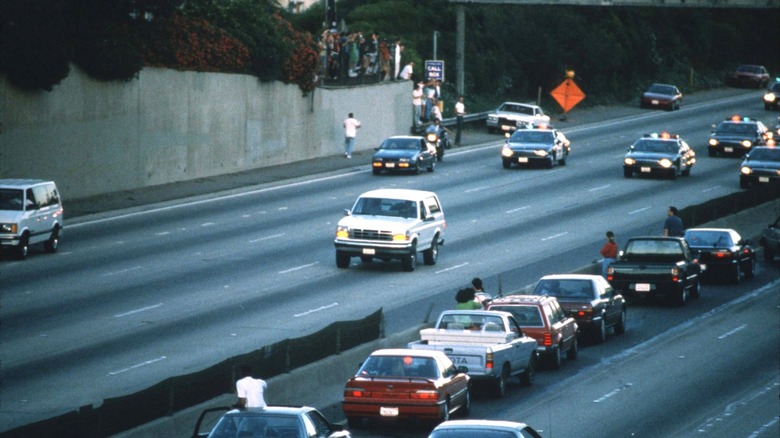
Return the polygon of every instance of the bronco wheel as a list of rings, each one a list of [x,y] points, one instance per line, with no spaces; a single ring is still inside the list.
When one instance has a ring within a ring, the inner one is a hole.
[[[23,260],[27,257],[29,250],[29,236],[25,233],[20,239],[19,245],[14,249],[14,255],[17,260]]]
[[[348,268],[350,263],[350,256],[340,251],[336,251],[336,264],[338,268]]]
[[[424,260],[424,264],[429,265],[435,265],[437,261],[438,255],[438,235],[439,234],[435,235],[430,248],[424,251],[423,252]]]
[[[416,249],[414,246],[411,253],[402,259],[402,266],[404,271],[409,272],[414,271],[416,267],[417,259]]]

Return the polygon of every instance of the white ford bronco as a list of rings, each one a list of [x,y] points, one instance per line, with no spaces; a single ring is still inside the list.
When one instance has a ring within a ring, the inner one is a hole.
[[[365,263],[369,263],[376,259],[387,261],[400,258],[404,271],[413,271],[416,267],[418,251],[422,251],[425,265],[434,265],[437,260],[439,248],[444,242],[443,236],[446,226],[444,215],[438,196],[434,192],[402,189],[381,189],[363,193],[357,200],[351,210],[344,210],[345,217],[339,221],[335,236],[336,263],[339,268],[349,268],[351,257],[358,256]]]
[[[493,112],[488,115],[486,123],[489,132],[494,132],[499,131],[503,133],[515,131],[519,126],[528,125],[548,124],[550,121],[550,117],[544,114],[543,109],[536,105],[513,102],[504,102]]]

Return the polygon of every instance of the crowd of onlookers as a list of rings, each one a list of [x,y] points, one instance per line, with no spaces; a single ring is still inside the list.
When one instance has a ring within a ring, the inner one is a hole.
[[[400,70],[400,56],[403,48],[399,40],[391,41],[387,39],[380,39],[378,33],[374,32],[366,38],[362,32],[349,33],[332,29],[327,29],[321,35],[319,43],[320,57],[322,65],[321,79],[328,81],[334,81],[362,77],[376,77],[378,81],[395,80]]]

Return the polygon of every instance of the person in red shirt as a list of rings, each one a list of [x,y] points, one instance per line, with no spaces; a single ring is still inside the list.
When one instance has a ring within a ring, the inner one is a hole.
[[[618,253],[618,247],[615,241],[615,237],[613,231],[606,231],[606,237],[607,241],[601,249],[600,252],[603,258],[602,265],[602,275],[605,279],[607,276],[607,269],[610,264],[615,261]]]

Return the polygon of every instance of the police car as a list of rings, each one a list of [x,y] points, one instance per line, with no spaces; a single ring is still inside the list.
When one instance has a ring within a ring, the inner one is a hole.
[[[673,135],[667,132],[646,134],[629,147],[623,160],[624,178],[631,178],[634,174],[645,175],[662,175],[675,179],[678,175],[689,176],[692,168],[696,161],[695,152],[679,135]]]
[[[760,121],[738,115],[733,115],[715,126],[710,135],[708,142],[708,153],[710,157],[714,157],[719,154],[742,155],[750,151],[752,147],[766,144],[766,138],[768,130],[766,126]]]
[[[533,124],[531,125],[519,125],[517,130],[510,134],[506,133],[507,139],[502,149],[501,154],[503,167],[507,169],[514,165],[541,164],[548,168],[552,168],[556,163],[562,166],[565,165],[571,149],[570,143],[563,133],[546,124]]]

